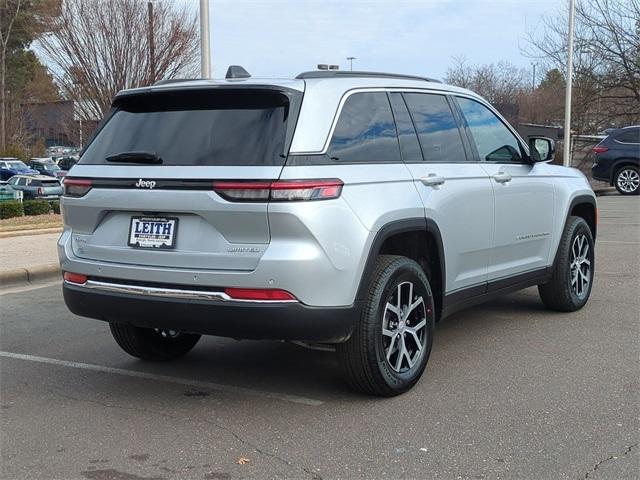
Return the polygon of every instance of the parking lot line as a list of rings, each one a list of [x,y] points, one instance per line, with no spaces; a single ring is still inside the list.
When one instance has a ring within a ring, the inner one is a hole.
[[[634,245],[640,245],[640,242],[625,241],[605,240],[597,240],[597,243],[610,243],[615,244]]]
[[[91,364],[75,362],[3,351],[0,351],[0,357],[9,358],[28,361],[100,372],[171,383],[227,393],[239,394],[273,399],[311,406],[318,406],[323,404],[323,401],[300,396],[270,392],[204,381],[192,380],[168,376]]]

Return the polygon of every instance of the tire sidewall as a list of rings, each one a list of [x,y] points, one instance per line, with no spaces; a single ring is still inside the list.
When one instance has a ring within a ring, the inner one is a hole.
[[[383,288],[374,292],[372,300],[376,302],[375,315],[369,339],[375,346],[376,361],[380,375],[388,386],[395,391],[405,391],[412,387],[420,378],[425,368],[429,358],[433,341],[434,313],[433,297],[427,277],[419,266],[411,260],[406,259],[404,263],[398,266],[389,265],[393,269]],[[382,334],[382,324],[387,301],[399,284],[406,281],[411,281],[414,285],[414,292],[421,295],[425,302],[427,316],[425,328],[426,340],[423,353],[416,365],[406,372],[397,372],[391,368],[386,359],[384,349],[384,338]]]
[[[614,185],[616,189],[620,194],[625,195],[638,195],[640,192],[640,185],[636,190],[631,192],[627,192],[621,189],[619,185],[619,177],[623,171],[628,170],[632,170],[639,174],[638,168],[631,166],[622,166],[616,173],[614,179]]]
[[[566,280],[568,293],[572,301],[576,308],[580,308],[586,304],[589,299],[593,285],[595,269],[595,248],[593,237],[590,229],[583,219],[580,219],[572,225],[570,232],[569,248],[567,257],[564,261],[563,269]],[[591,263],[589,283],[587,293],[583,298],[578,297],[574,292],[571,283],[571,259],[573,243],[578,235],[584,234],[587,239],[589,247],[588,259]]]

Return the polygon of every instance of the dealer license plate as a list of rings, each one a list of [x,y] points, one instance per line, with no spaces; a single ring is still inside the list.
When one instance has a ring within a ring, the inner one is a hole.
[[[176,233],[178,222],[178,218],[166,217],[132,217],[131,220],[128,245],[133,247],[144,248],[148,248],[171,249],[175,247]]]

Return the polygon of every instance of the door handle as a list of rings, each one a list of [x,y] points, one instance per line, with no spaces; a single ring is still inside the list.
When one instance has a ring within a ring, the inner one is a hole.
[[[428,174],[427,176],[423,176],[418,179],[426,186],[437,186],[441,185],[445,183],[445,178],[441,176],[434,174]]]
[[[492,175],[492,177],[496,182],[504,184],[509,182],[512,180],[512,176],[508,173],[504,172],[499,172],[499,173]]]

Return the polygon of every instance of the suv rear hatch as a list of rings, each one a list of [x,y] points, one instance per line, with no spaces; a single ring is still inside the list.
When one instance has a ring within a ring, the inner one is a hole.
[[[65,223],[73,230],[72,242],[74,252],[78,257],[101,261],[149,266],[225,270],[254,270],[270,241],[266,200],[250,202],[232,202],[213,189],[216,182],[237,183],[263,181],[267,183],[278,178],[284,164],[302,98],[302,91],[284,87],[260,86],[208,87],[202,88],[155,90],[121,94],[116,98],[112,112],[66,180],[66,195],[63,201]]]
[[[59,180],[45,177],[40,179],[32,179],[28,186],[37,188],[36,193],[38,197],[48,197],[55,198],[59,197],[62,193],[62,188]]]

